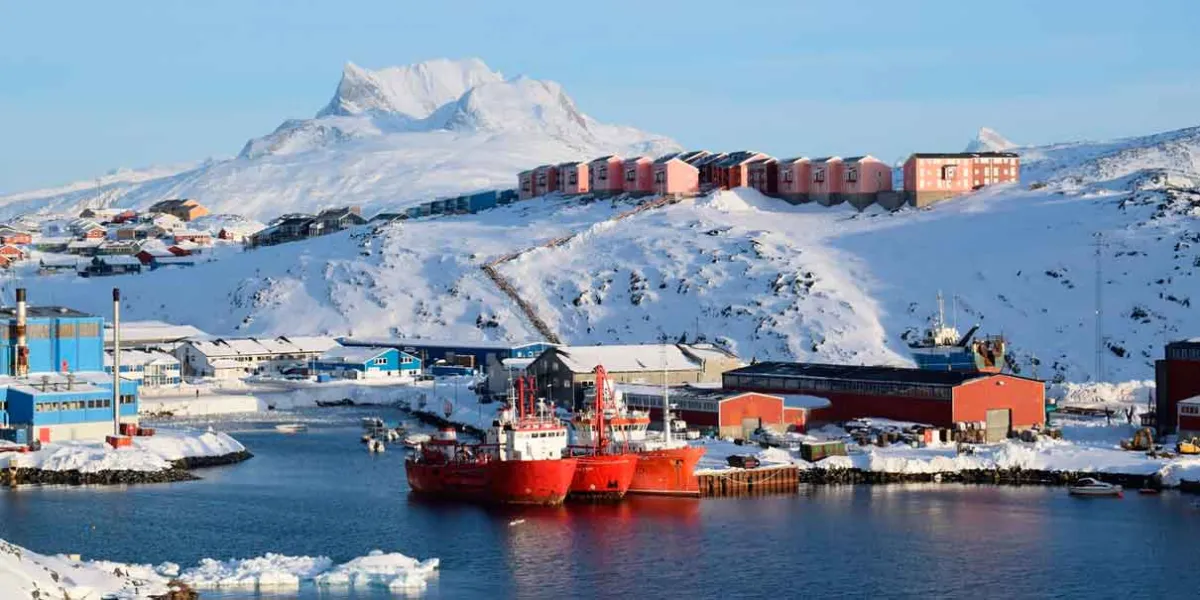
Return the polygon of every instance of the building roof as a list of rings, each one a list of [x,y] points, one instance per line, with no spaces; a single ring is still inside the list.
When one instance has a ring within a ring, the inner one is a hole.
[[[122,349],[121,354],[121,364],[133,366],[160,365],[177,365],[180,361],[173,355],[166,352],[155,350],[129,349]],[[110,350],[104,353],[104,367],[113,367],[113,352]]]
[[[825,156],[827,157],[814,158],[809,161],[812,163],[825,163],[833,161],[841,161],[842,159],[837,156]]]
[[[984,372],[946,371],[897,367],[841,365],[814,363],[763,362],[725,372],[726,376],[744,376],[849,380],[883,383],[901,383],[940,386],[956,386],[974,380],[990,377],[997,374]],[[1012,377],[1027,379],[1016,375],[1005,374]]]
[[[945,153],[934,152],[930,153],[912,153],[909,158],[953,158],[958,159],[965,158],[988,157],[1016,158],[1020,156],[1012,152],[961,152]]]
[[[785,408],[795,408],[816,409],[830,407],[831,401],[826,398],[808,395],[784,394],[779,394],[783,399]]]
[[[877,160],[873,156],[869,155],[861,155],[857,156],[846,157],[842,159],[845,163],[854,162],[861,162],[865,160]]]
[[[722,167],[731,167],[740,165],[750,160],[757,158],[761,153],[754,151],[739,151],[730,153],[717,160],[716,165]]]
[[[188,325],[179,325],[156,320],[134,321],[122,321],[121,326],[122,344],[169,343],[177,342],[192,338],[204,337],[208,334],[195,327]],[[104,334],[105,342],[109,344],[113,343],[113,331],[111,323],[106,323]]]
[[[697,370],[701,368],[700,361],[694,356],[686,352],[677,344],[664,345],[658,344],[638,345],[561,346],[551,350],[557,354],[564,365],[573,373],[591,373],[598,364],[610,372],[647,372]]]
[[[108,255],[101,257],[97,257],[92,260],[101,262],[110,266],[115,266],[119,265],[124,266],[141,266],[142,264],[138,258],[128,255]]]
[[[621,160],[621,157],[617,155],[607,155],[598,157],[588,162],[606,161],[617,160]]]
[[[502,366],[507,369],[514,370],[524,370],[537,359],[535,358],[508,358],[501,360]]]
[[[26,313],[28,318],[85,317],[96,317],[93,315],[66,307],[58,306],[37,306],[27,305]],[[5,306],[0,309],[0,318],[7,317],[16,317],[16,310],[15,306]]]
[[[805,161],[809,161],[810,159],[806,157],[800,156],[796,156],[798,157],[793,157],[781,159],[780,162],[782,164],[793,164],[799,162]]]
[[[94,239],[78,240],[73,240],[67,244],[67,248],[98,248],[106,240],[99,238],[92,238]]]
[[[349,346],[364,346],[393,347],[401,350],[405,347],[424,348],[477,350],[510,350],[538,344],[546,344],[546,342],[515,342],[480,340],[454,340],[440,339],[371,337],[366,338],[339,338],[337,342]]]
[[[41,265],[45,267],[74,267],[78,264],[80,259],[77,256],[65,255],[43,254],[39,260]]]
[[[346,346],[338,346],[323,353],[318,357],[317,361],[326,362],[365,363],[374,359],[388,352],[396,351],[396,348],[381,347],[359,346],[352,347]]]
[[[239,356],[253,356],[302,353],[322,353],[339,345],[333,338],[318,336],[300,336],[284,337],[274,338],[218,338],[211,340],[194,340],[189,342],[197,351],[209,358],[227,358]]]

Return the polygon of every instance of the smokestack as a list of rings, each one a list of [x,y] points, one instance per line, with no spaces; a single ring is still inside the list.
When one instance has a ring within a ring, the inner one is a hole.
[[[120,435],[120,354],[121,350],[120,323],[120,293],[119,288],[113,288],[112,294],[113,300],[113,416],[113,435]]]
[[[27,313],[26,292],[25,288],[17,288],[16,293],[17,304],[16,315],[16,353],[13,373],[17,376],[28,376],[28,358],[29,352],[27,344]]]

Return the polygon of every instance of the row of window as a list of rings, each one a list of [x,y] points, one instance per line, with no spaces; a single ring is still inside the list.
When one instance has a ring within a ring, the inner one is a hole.
[[[98,399],[96,400],[56,402],[40,402],[35,404],[35,412],[38,413],[88,409],[111,408],[111,399]],[[122,397],[122,404],[126,404],[124,397]]]
[[[553,431],[551,432],[536,432],[530,435],[530,437],[537,438],[551,438],[564,437],[567,433],[563,431]]]
[[[668,399],[674,407],[681,410],[687,410],[709,412],[717,412],[719,402],[697,399],[692,399],[679,397],[677,398],[673,397]],[[638,394],[630,394],[626,396],[626,402],[631,406],[639,408],[661,408],[663,400],[661,396]]]
[[[1174,349],[1170,349],[1167,353],[1167,358],[1177,360],[1200,360],[1200,348],[1176,348]]]
[[[78,323],[59,323],[54,336],[61,339],[79,337],[100,337],[100,324],[92,322]],[[47,339],[51,337],[51,326],[47,323],[35,323],[26,326],[26,337],[30,339]],[[17,336],[16,325],[9,325],[9,339],[15,340]]]
[[[1190,405],[1179,405],[1179,413],[1183,415],[1200,415],[1200,406]]]
[[[774,378],[750,376],[724,375],[725,387],[737,389],[757,388],[790,391],[833,392],[911,397],[918,397],[948,400],[952,398],[952,389],[948,387],[900,383],[885,383],[819,378]]]

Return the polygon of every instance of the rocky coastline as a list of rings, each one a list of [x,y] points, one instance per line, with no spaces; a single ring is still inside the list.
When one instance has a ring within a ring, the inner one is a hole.
[[[157,471],[113,470],[104,470],[92,472],[84,472],[77,470],[50,470],[23,467],[6,469],[0,472],[0,483],[6,486],[23,485],[123,485],[165,483],[196,480],[201,479],[190,471],[197,469],[234,464],[247,460],[253,456],[250,452],[244,450],[217,456],[186,457],[173,462],[170,468]]]

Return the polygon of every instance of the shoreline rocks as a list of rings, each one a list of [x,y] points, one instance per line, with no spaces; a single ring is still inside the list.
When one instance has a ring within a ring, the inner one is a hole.
[[[931,473],[897,473],[864,471],[857,469],[829,469],[812,468],[800,470],[800,482],[816,485],[921,483],[985,484],[1019,486],[1026,485],[1065,486],[1086,477],[1121,485],[1129,489],[1139,489],[1145,487],[1159,489],[1163,487],[1161,481],[1154,475],[1139,475],[1108,473],[1034,470],[1020,469],[967,470],[955,472]]]
[[[196,469],[234,464],[247,460],[253,456],[250,452],[244,450],[219,456],[187,457],[174,461],[170,468],[159,471],[108,470],[93,472],[82,472],[78,470],[53,471],[34,468],[20,468],[4,470],[0,477],[4,485],[11,486],[15,483],[19,485],[125,485],[182,482],[202,479],[189,471]]]

